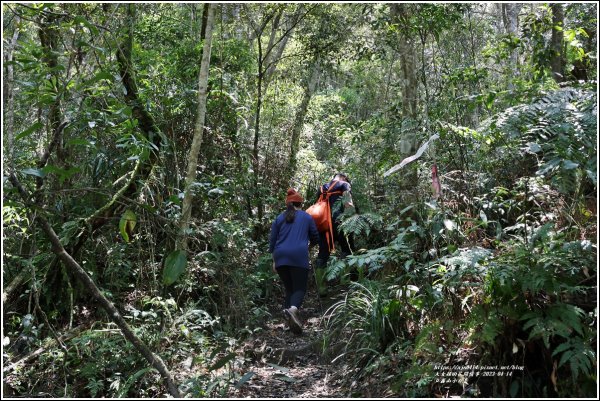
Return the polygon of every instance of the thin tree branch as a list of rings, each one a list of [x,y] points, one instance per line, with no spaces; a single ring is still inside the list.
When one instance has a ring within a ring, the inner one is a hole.
[[[54,131],[51,142],[49,143],[48,147],[44,152],[40,158],[38,162],[38,169],[41,169],[45,167],[53,151],[57,147],[61,137],[62,132],[69,123],[69,121],[64,121],[58,125]],[[39,176],[37,179],[37,185],[38,189],[40,189],[44,180]]]
[[[179,398],[181,396],[177,386],[174,381],[172,376],[162,359],[151,351],[147,345],[138,337],[134,333],[112,302],[105,297],[88,274],[70,254],[66,251],[57,235],[45,217],[38,213],[35,215],[35,219],[49,239],[52,246],[52,250],[69,270],[75,275],[107,313],[110,318],[121,330],[124,336],[144,357],[161,375],[165,380],[170,394],[175,397]],[[14,173],[11,173],[8,178],[12,185],[17,189],[28,209],[36,205],[29,203],[30,196],[21,185]]]
[[[311,11],[317,7],[319,6],[317,4],[309,9],[292,24],[292,26],[287,29],[282,35],[273,45],[274,46],[269,49],[267,49],[266,53],[264,55],[263,60],[266,60],[273,48],[297,26]]]
[[[31,361],[41,354],[48,348],[53,344],[51,344],[41,347],[30,353],[19,360],[3,368],[3,373],[6,374],[11,371],[27,362]],[[58,338],[53,340],[64,342],[76,337],[83,331],[84,327],[85,326],[81,325],[66,333],[65,333]]]

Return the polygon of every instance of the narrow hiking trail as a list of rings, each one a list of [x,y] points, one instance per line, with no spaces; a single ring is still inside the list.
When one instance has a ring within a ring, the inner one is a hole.
[[[263,332],[243,343],[241,351],[247,359],[242,368],[240,374],[255,373],[250,379],[238,388],[232,387],[228,396],[233,397],[269,398],[277,397],[298,398],[344,397],[338,373],[322,355],[321,348],[324,326],[322,321],[324,313],[331,305],[344,297],[346,291],[339,287],[333,288],[330,296],[319,299],[313,282],[308,289],[301,312],[301,316],[304,323],[303,334],[299,336],[290,332],[285,321],[279,299],[273,301],[270,311],[272,315]]]

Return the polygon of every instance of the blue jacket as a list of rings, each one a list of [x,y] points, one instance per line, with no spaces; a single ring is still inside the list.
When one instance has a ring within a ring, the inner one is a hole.
[[[343,213],[344,209],[344,205],[340,203],[336,204],[337,201],[341,198],[342,194],[334,194],[329,197],[330,206],[332,214],[332,220],[336,221],[339,216]],[[348,182],[342,181],[338,181],[333,188],[331,192],[351,192],[351,186]],[[330,187],[333,182],[333,180],[323,185],[323,190],[328,191]],[[320,186],[317,195],[317,201],[322,193]]]
[[[319,237],[315,222],[311,216],[302,210],[297,210],[293,222],[288,224],[285,220],[285,212],[280,214],[273,223],[271,228],[269,252],[273,254],[276,267],[287,266],[309,268],[309,240],[311,245],[318,245]]]

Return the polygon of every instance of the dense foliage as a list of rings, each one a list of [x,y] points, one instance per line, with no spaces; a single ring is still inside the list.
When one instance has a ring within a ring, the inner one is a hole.
[[[46,219],[63,246],[143,342],[166,362],[183,397],[226,397],[250,380],[249,354],[239,351],[245,339],[271,335],[266,328],[280,299],[280,286],[266,251],[270,222],[282,211],[286,188],[295,186],[311,203],[318,187],[340,169],[350,174],[355,208],[347,210],[340,228],[354,243],[353,254],[343,259],[332,256],[326,275],[345,295],[324,311],[319,350],[338,372],[344,394],[351,396],[425,397],[457,395],[487,397],[597,397],[597,7],[596,3],[546,4],[480,3],[390,4],[248,3],[215,5],[205,122],[195,181],[186,188],[185,175],[199,103],[199,74],[208,17],[202,4],[3,3],[3,396],[56,397],[159,397],[169,392],[161,375],[120,331],[121,327],[62,258],[40,223]],[[190,227],[181,233],[182,204],[188,190],[194,196]],[[432,138],[421,157],[392,174],[384,174]],[[442,193],[432,192],[432,167],[438,168]],[[189,240],[186,250],[176,247],[182,234]]]

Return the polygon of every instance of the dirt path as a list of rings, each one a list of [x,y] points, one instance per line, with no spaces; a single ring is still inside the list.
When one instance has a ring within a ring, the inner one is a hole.
[[[245,372],[254,372],[253,376],[238,389],[233,388],[228,396],[235,397],[268,398],[310,398],[345,397],[340,390],[339,381],[334,375],[335,371],[321,353],[323,327],[321,323],[322,313],[342,296],[338,291],[337,296],[324,298],[320,304],[313,284],[308,290],[301,312],[301,317],[304,323],[304,331],[301,336],[293,335],[286,326],[281,307],[275,303],[271,309],[272,318],[260,336],[249,340],[243,346],[244,354],[249,358],[243,367]]]

